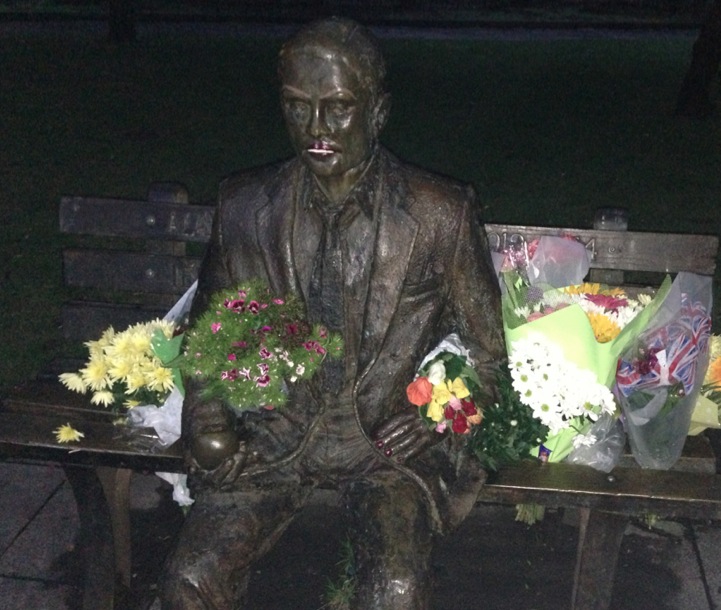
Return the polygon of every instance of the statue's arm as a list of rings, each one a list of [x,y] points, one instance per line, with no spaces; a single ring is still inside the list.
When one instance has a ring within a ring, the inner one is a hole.
[[[495,372],[498,366],[506,357],[502,322],[500,289],[492,263],[486,235],[477,213],[478,207],[474,192],[469,186],[467,202],[463,209],[463,217],[460,223],[451,278],[451,288],[449,300],[453,328],[458,332],[464,345],[469,349],[484,387],[488,388],[489,398],[495,395]]]
[[[191,472],[199,477],[203,483],[215,488],[221,488],[234,482],[244,466],[246,453],[244,443],[239,443],[236,427],[236,416],[217,399],[209,399],[203,396],[204,384],[189,378],[185,383],[186,389],[182,418],[182,439],[186,465]],[[216,211],[210,240],[199,272],[198,287],[190,315],[191,324],[208,308],[211,295],[231,285],[232,279],[228,266],[228,259],[224,241],[222,222],[223,208],[220,202]]]

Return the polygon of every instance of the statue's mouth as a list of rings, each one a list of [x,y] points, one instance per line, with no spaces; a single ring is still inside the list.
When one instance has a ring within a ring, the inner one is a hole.
[[[314,141],[307,149],[308,153],[313,155],[326,156],[331,155],[337,152],[330,143],[322,141]]]

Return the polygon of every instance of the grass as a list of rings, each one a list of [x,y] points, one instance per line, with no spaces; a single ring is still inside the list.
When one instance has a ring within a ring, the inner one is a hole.
[[[655,38],[524,41],[384,40],[394,107],[383,141],[403,158],[475,184],[481,194],[485,219],[511,223],[589,226],[596,207],[628,207],[631,229],[720,233],[721,217],[717,211],[721,196],[721,120],[697,122],[672,117],[676,93],[687,66],[694,37],[689,35],[661,35]],[[219,178],[235,169],[267,162],[291,154],[278,111],[274,66],[279,40],[269,36],[211,38],[186,36],[146,38],[132,46],[113,46],[92,38],[6,37],[0,47],[0,122],[2,137],[0,156],[0,388],[31,377],[58,349],[57,313],[63,297],[59,254],[63,239],[57,233],[56,204],[63,193],[143,197],[148,183],[155,180],[178,180],[187,184],[194,200],[212,202]]]

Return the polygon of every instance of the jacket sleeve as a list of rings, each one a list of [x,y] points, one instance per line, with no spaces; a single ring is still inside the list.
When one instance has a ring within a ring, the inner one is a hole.
[[[487,387],[493,388],[496,367],[506,358],[506,353],[501,314],[500,288],[492,264],[487,240],[484,229],[477,215],[477,201],[473,189],[468,186],[466,200],[463,206],[458,232],[451,278],[450,305],[455,327],[476,363],[479,374]]]

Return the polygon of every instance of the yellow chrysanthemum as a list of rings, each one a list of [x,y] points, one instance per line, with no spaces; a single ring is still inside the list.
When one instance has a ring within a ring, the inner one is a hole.
[[[85,393],[87,390],[87,385],[81,376],[77,373],[64,373],[59,375],[59,379],[65,387],[72,391],[80,393]]]
[[[114,396],[112,392],[105,390],[94,393],[90,400],[91,404],[99,405],[107,407],[111,405],[114,401]]]
[[[97,391],[103,390],[111,386],[111,381],[108,374],[107,366],[104,360],[96,358],[89,361],[86,367],[80,370],[81,377],[90,389]]]
[[[140,401],[132,399],[128,399],[123,403],[126,408],[131,409],[140,405]]]
[[[169,391],[173,389],[174,384],[172,370],[161,366],[159,366],[152,369],[146,376],[146,381],[150,390],[158,392]]]
[[[721,336],[717,335],[711,335],[709,343],[709,355],[710,361],[712,361],[720,357],[721,357]]]
[[[598,283],[583,283],[578,285],[568,286],[562,289],[565,292],[569,294],[601,294],[611,296],[624,296],[624,292],[623,289],[615,287],[604,287]]]
[[[136,369],[129,374],[125,380],[127,386],[126,391],[127,394],[131,394],[142,388],[146,385],[146,378],[142,371],[138,369]]]
[[[142,329],[130,334],[130,339],[133,350],[135,353],[141,355],[149,353],[151,348],[151,339],[147,329]]]
[[[76,430],[69,424],[62,425],[53,431],[56,436],[57,443],[79,442],[81,438],[83,438],[85,434],[77,430]]]
[[[621,328],[612,320],[600,313],[591,312],[587,314],[597,341],[603,343],[611,341],[621,332]]]
[[[721,357],[717,357],[710,363],[704,379],[704,385],[721,386]]]
[[[118,357],[109,359],[108,366],[108,373],[113,380],[118,381],[124,380],[134,369],[136,362],[134,359],[125,357]]]

